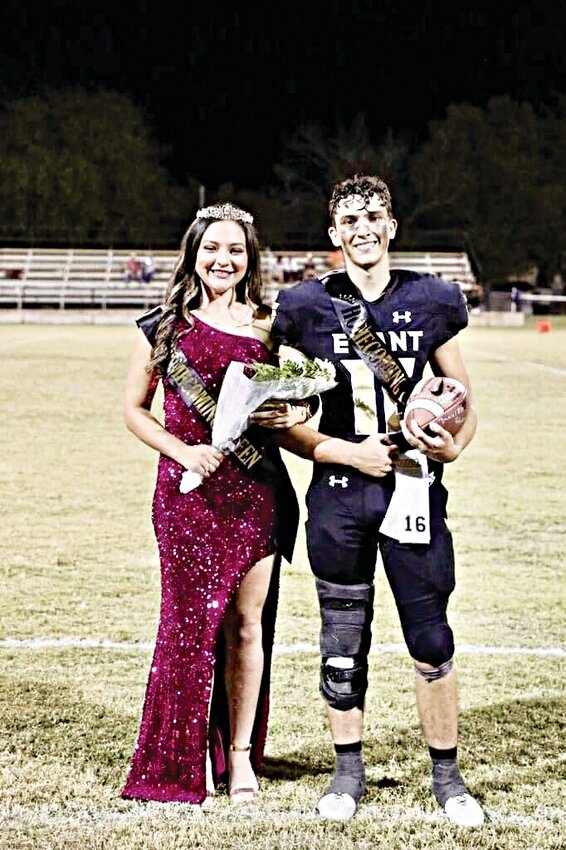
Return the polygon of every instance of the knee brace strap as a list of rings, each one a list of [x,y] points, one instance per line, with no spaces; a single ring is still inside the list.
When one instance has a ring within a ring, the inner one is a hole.
[[[322,621],[320,641],[322,659],[321,678],[321,693],[330,706],[339,710],[348,710],[354,707],[362,707],[367,687],[367,657],[370,647],[373,588],[370,584],[340,585],[316,579]]]
[[[437,667],[428,670],[424,670],[415,663],[414,667],[416,672],[429,683],[440,679],[447,675],[453,668],[453,659],[449,659],[449,660],[441,664]]]

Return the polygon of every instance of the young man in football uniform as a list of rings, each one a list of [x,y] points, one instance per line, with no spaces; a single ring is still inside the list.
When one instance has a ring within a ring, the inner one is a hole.
[[[476,419],[468,374],[455,336],[467,325],[466,301],[459,287],[433,276],[389,268],[389,245],[397,230],[388,186],[376,176],[356,175],[335,185],[329,205],[331,244],[343,252],[345,269],[328,272],[319,279],[304,281],[278,293],[272,331],[275,341],[300,349],[306,356],[328,359],[336,365],[338,386],[323,395],[320,434],[299,425],[295,434],[302,447],[293,444],[292,428],[288,448],[315,461],[307,498],[309,559],[315,576],[321,615],[321,687],[336,755],[336,774],[316,807],[324,818],[345,820],[353,816],[366,787],[362,751],[363,717],[373,612],[373,582],[378,549],[397,605],[406,645],[414,662],[417,709],[432,762],[432,790],[451,822],[465,826],[480,826],[484,819],[483,810],[467,790],[457,766],[458,707],[453,635],[446,616],[448,600],[454,586],[454,562],[451,536],[445,522],[447,493],[441,482],[443,463],[454,461],[474,436]],[[465,422],[456,436],[433,424],[431,436],[415,425],[398,448],[399,415],[414,384],[420,380],[427,364],[434,374],[456,378],[469,389]],[[362,448],[366,453],[373,433],[373,468],[364,475],[356,458]],[[306,445],[304,431],[312,432]]]

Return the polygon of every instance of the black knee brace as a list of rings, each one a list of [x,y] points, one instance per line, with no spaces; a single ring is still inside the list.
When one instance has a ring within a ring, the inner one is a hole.
[[[344,711],[355,707],[362,708],[367,688],[367,661],[371,640],[371,623],[373,611],[373,586],[368,584],[341,585],[316,579],[322,621],[320,643],[322,660],[321,673],[321,692],[328,705],[338,710]]]
[[[452,630],[446,622],[429,625],[419,630],[409,630],[406,635],[407,646],[413,659],[430,665],[436,668],[444,664],[454,656],[454,642]]]

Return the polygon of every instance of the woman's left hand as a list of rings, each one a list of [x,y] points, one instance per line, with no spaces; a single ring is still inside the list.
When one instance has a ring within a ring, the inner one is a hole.
[[[309,412],[307,407],[303,405],[294,405],[289,402],[278,400],[268,400],[261,405],[250,417],[250,421],[263,427],[273,429],[287,429],[297,424],[304,423],[309,417]]]

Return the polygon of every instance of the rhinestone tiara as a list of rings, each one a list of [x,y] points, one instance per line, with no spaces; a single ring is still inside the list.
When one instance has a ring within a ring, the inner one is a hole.
[[[196,218],[216,220],[232,220],[238,222],[242,222],[252,225],[254,220],[253,216],[249,213],[230,203],[223,203],[202,208],[197,211]]]

